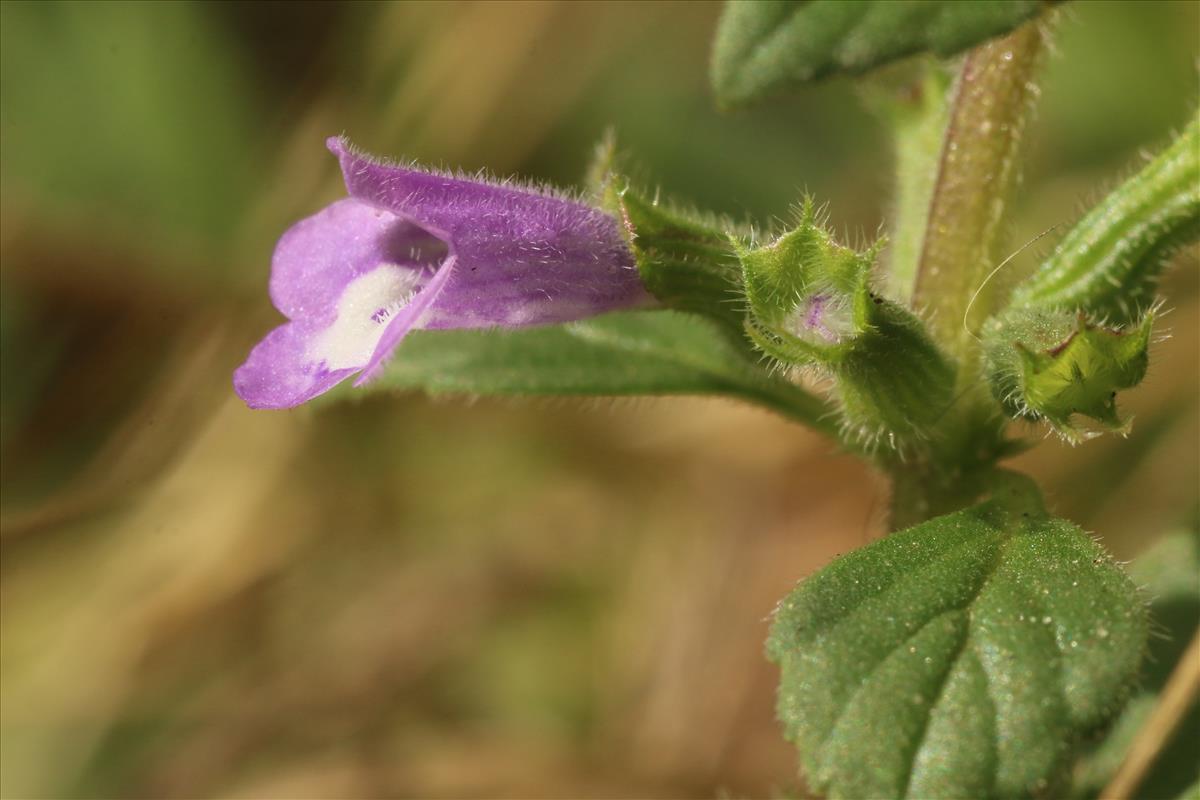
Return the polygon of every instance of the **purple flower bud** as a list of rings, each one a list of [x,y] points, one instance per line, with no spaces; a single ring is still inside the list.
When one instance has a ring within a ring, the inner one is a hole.
[[[235,391],[251,408],[287,408],[303,403],[358,372],[357,386],[375,376],[405,335],[412,329],[515,327],[571,321],[618,309],[653,305],[614,219],[598,210],[543,190],[451,177],[385,164],[355,152],[343,138],[330,138],[328,148],[339,158],[349,196],[294,225],[282,235],[274,251],[269,290],[273,303],[290,321],[267,334],[233,375]]]

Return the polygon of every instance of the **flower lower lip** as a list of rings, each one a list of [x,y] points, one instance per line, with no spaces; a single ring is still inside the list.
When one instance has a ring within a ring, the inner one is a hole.
[[[310,362],[323,364],[325,369],[361,368],[367,364],[386,330],[388,321],[409,303],[417,293],[425,279],[424,271],[384,263],[352,280],[346,287],[338,303],[336,321],[311,340],[307,353]]]

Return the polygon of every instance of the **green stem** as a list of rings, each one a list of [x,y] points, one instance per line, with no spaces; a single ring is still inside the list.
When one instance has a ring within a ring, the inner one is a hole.
[[[898,301],[906,304],[911,300],[925,237],[926,225],[939,167],[943,134],[947,126],[949,73],[941,64],[931,60],[925,64],[926,71],[921,81],[902,97],[886,103],[885,110],[893,129],[896,182],[895,211],[892,225],[888,284],[891,296]]]
[[[972,380],[978,360],[977,342],[964,325],[974,330],[995,308],[1002,295],[995,281],[983,284],[997,261],[1005,213],[1019,174],[1017,152],[1037,91],[1032,79],[1044,48],[1045,31],[1036,23],[1028,23],[1010,34],[980,46],[967,55],[953,93],[916,281],[913,304],[926,312],[934,336],[960,364],[960,385]],[[970,304],[971,316],[964,319]]]
[[[1044,49],[1046,34],[1040,25],[1030,22],[1008,35],[985,44],[968,53],[951,95],[948,116],[918,264],[912,304],[925,314],[933,337],[956,364],[954,401],[945,409],[932,439],[920,452],[886,465],[893,476],[892,525],[909,525],[968,505],[983,490],[997,460],[1004,454],[1002,418],[981,373],[982,351],[975,332],[1005,298],[996,281],[987,280],[997,261],[1008,201],[1018,179],[1018,147],[1037,92],[1033,79]]]
[[[889,531],[902,530],[935,517],[955,512],[972,504],[982,496],[988,487],[993,471],[990,465],[973,469],[947,469],[945,465],[935,464],[929,461],[920,461],[891,469],[892,493],[888,521]]]

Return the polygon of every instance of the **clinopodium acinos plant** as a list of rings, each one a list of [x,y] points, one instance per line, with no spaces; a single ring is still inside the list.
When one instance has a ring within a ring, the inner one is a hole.
[[[1200,120],[1193,120],[1171,143],[1059,236],[1051,255],[1023,280],[1003,272],[1010,205],[1056,11],[1041,0],[811,0],[807,2],[731,0],[721,17],[711,67],[719,105],[732,108],[831,74],[862,73],[910,55],[889,74],[904,74],[912,93],[884,119],[896,134],[899,175],[894,228],[868,247],[839,243],[812,197],[798,197],[787,223],[765,230],[665,205],[623,174],[610,140],[600,150],[587,191],[575,194],[382,163],[332,138],[349,194],[283,233],[271,267],[270,298],[289,321],[267,334],[233,376],[236,391],[251,407],[279,409],[306,403],[354,374],[360,391],[416,386],[481,394],[720,394],[760,404],[818,430],[892,477],[891,535],[844,557],[806,579],[779,606],[766,649],[781,671],[777,711],[812,791],[838,798],[1086,797],[1097,780],[1079,761],[1135,688],[1150,628],[1144,596],[1097,542],[1077,526],[1048,512],[1036,484],[1001,465],[1044,433],[1073,444],[1107,432],[1130,433],[1120,397],[1146,376],[1159,317],[1158,279],[1176,251],[1200,234]],[[1184,661],[1181,681],[1195,689],[1200,668]],[[1130,780],[1118,775],[1109,795],[1125,797]]]

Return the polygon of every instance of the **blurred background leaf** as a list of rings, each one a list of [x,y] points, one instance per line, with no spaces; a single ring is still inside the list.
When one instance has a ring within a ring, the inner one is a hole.
[[[1129,572],[1148,602],[1154,631],[1143,669],[1143,684],[1104,737],[1094,743],[1090,752],[1080,762],[1075,783],[1076,795],[1096,798],[1111,781],[1155,707],[1173,669],[1200,628],[1200,528],[1193,524],[1190,528],[1171,531],[1132,563]],[[1194,702],[1138,787],[1138,796],[1150,798],[1182,796],[1188,787],[1200,780],[1200,767],[1195,758],[1195,744],[1200,734],[1200,703]]]
[[[841,78],[731,117],[714,113],[706,62],[719,5],[642,2],[524,2],[155,4],[3,2],[0,11],[0,793],[5,796],[302,797],[467,796],[676,797],[799,794],[794,755],[772,717],[777,672],[761,657],[768,613],[799,578],[881,533],[884,488],[862,466],[783,418],[722,400],[555,401],[439,401],[383,394],[282,414],[249,413],[231,396],[230,372],[278,318],[264,293],[272,245],[284,227],[343,193],[323,138],[343,132],[376,153],[573,184],[606,126],[664,193],[713,211],[770,224],[806,189],[829,204],[835,229],[865,241],[891,216],[888,137],[858,99],[859,84]],[[1198,9],[1193,3],[1077,3],[1063,16],[1012,239],[1015,247],[1053,223],[1066,225],[1186,121],[1195,101]],[[1051,506],[1097,533],[1124,559],[1139,553],[1195,503],[1200,472],[1197,390],[1197,256],[1185,251],[1166,285],[1175,337],[1155,347],[1148,381],[1128,398],[1135,433],[1072,450],[1048,443],[1018,460],[1049,487]],[[1028,269],[1053,245],[1048,241],[1013,261]]]
[[[0,110],[4,118],[5,155],[2,176],[18,212],[57,227],[90,226],[89,233],[134,243],[135,247],[218,264],[218,275],[230,268],[220,256],[249,200],[256,176],[250,170],[262,142],[254,142],[250,134],[259,122],[239,49],[228,47],[218,26],[202,6],[184,3],[59,3],[6,3],[2,26],[3,80]]]

